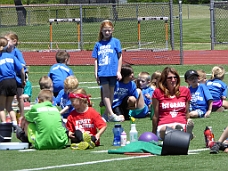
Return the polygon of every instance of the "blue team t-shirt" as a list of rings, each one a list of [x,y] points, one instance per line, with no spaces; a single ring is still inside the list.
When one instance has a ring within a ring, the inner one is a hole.
[[[146,87],[146,88],[141,89],[144,99],[145,104],[148,106],[152,103],[152,95],[154,91],[155,90],[150,87]],[[144,95],[149,94],[150,96],[150,98],[148,98]]]
[[[26,66],[26,62],[25,61],[22,53],[19,49],[15,47],[10,53],[11,54],[15,56],[21,63],[24,69],[24,72],[27,72],[28,71]],[[16,80],[18,84],[21,84],[21,76],[20,72],[16,72]]]
[[[121,43],[120,42],[117,38],[111,37],[110,40],[106,41],[100,41],[95,44],[92,54],[92,57],[97,59],[98,67],[98,74],[97,72],[98,77],[107,77],[116,76],[118,68],[118,53],[122,53]]]
[[[55,104],[61,107],[62,109],[66,107],[66,106],[70,106],[69,107],[68,111],[63,114],[62,115],[63,118],[67,118],[72,110],[74,110],[73,105],[72,107],[71,102],[69,98],[67,93],[64,92],[64,89],[62,89],[58,94],[58,95],[55,99]]]
[[[139,96],[137,90],[137,88],[135,82],[131,81],[128,83],[126,83],[126,84],[120,81],[117,81],[116,84],[114,91],[114,97],[113,101],[112,108],[114,108],[121,105],[122,102],[125,97],[130,96],[134,96],[136,98],[140,97]]]
[[[204,112],[204,115],[208,109],[208,102],[209,100],[213,100],[213,98],[209,90],[206,86],[205,84],[200,84],[195,88],[191,87],[191,86],[189,87],[191,95],[190,105],[191,109],[191,111],[193,111],[199,109]]]
[[[61,63],[57,63],[52,66],[51,67],[49,72],[48,75],[52,80],[53,82],[53,93],[58,92],[64,88],[64,83],[65,79],[69,76],[74,75],[72,70],[65,64]]]
[[[20,72],[23,66],[22,65],[18,59],[14,56],[11,54],[7,52],[2,52],[4,53],[0,53],[0,81],[1,81],[5,79],[15,78],[16,80],[16,75],[15,71],[18,72]]]
[[[227,87],[226,82],[225,84],[222,80],[218,79],[214,79],[212,80],[208,80],[206,83],[207,86],[213,98],[213,101],[217,101],[222,99],[221,98],[222,96],[227,97]]]

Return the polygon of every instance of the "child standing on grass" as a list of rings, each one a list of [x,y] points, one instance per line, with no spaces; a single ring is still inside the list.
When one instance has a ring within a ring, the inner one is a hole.
[[[100,27],[99,36],[99,40],[95,45],[92,53],[92,57],[95,58],[95,77],[98,84],[102,86],[102,95],[103,101],[106,107],[105,112],[103,115],[105,118],[109,118],[110,121],[122,121],[122,117],[117,116],[112,110],[112,104],[114,91],[114,87],[116,83],[117,80],[121,80],[121,76],[120,72],[122,64],[122,52],[121,45],[120,41],[112,36],[114,29],[112,22],[108,20],[104,20],[101,24]]]
[[[225,69],[221,66],[215,66],[212,68],[212,72],[211,79],[206,82],[206,84],[209,90],[210,91],[213,98],[212,112],[213,111],[223,111],[224,109],[228,109],[228,101],[226,101],[227,91],[227,87],[226,83],[222,81],[224,78],[225,73]]]
[[[58,95],[55,99],[55,101],[56,105],[60,106],[62,110],[60,112],[61,116],[62,114],[62,118],[64,122],[65,124],[66,122],[70,112],[73,110],[73,105],[72,107],[71,102],[68,96],[69,96],[70,93],[77,89],[79,83],[78,82],[77,78],[74,76],[69,76],[65,79],[64,84],[64,89],[60,91]]]
[[[94,148],[95,145],[99,145],[101,136],[104,132],[105,131],[107,126],[105,122],[97,111],[91,107],[91,102],[85,90],[81,88],[78,88],[78,89],[70,93],[69,96],[71,103],[74,108],[74,109],[70,114],[67,119],[67,121],[66,126],[69,131],[68,135],[71,140],[72,145],[70,146],[74,149],[81,149],[81,150],[89,148]]]
[[[13,55],[20,61],[23,66],[24,70],[25,73],[27,73],[27,70],[25,61],[23,55],[19,49],[17,48],[19,39],[17,34],[13,32],[7,32],[9,33],[5,33],[5,37],[8,41],[9,47],[7,51]],[[24,83],[22,82],[20,72],[16,72],[17,89],[17,93],[16,95],[18,103],[18,105],[21,116],[24,116],[24,102],[23,93]],[[26,75],[25,75],[25,79],[26,79]]]
[[[188,83],[191,95],[190,105],[189,114],[191,118],[205,118],[210,116],[212,109],[212,103],[213,99],[210,92],[206,86],[205,84],[200,84],[198,83],[198,79],[199,75],[198,75],[197,71],[193,70],[189,70],[185,73],[184,78],[185,76],[185,81]]]
[[[70,59],[70,54],[65,51],[58,51],[56,54],[56,61],[57,63],[51,66],[50,70],[48,74],[48,75],[51,79],[53,83],[53,93],[56,98],[60,90],[64,89],[64,81],[66,78],[67,77],[71,75],[74,75],[73,72],[67,65],[69,65]]]
[[[20,61],[13,55],[7,52],[7,50],[9,46],[7,39],[3,37],[0,37],[0,116],[1,122],[5,123],[6,121],[5,109],[10,114],[12,122],[15,127],[13,128],[16,128],[17,124],[16,115],[13,109],[12,108],[12,102],[17,92],[16,74],[15,71],[19,73],[21,77],[22,87],[25,85],[25,78],[24,69]]]
[[[17,138],[24,142],[28,141],[30,143],[34,146],[34,148],[41,150],[48,149],[61,149],[65,147],[67,145],[68,141],[68,137],[66,132],[66,128],[63,127],[59,111],[56,107],[52,105],[52,100],[53,94],[52,90],[44,89],[39,92],[38,99],[38,103],[33,106],[30,111],[27,112],[22,120],[21,127],[22,128],[18,128],[16,134]]]

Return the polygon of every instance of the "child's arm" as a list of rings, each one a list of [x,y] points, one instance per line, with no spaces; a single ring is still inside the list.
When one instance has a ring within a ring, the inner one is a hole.
[[[68,137],[71,138],[75,138],[74,133],[70,131],[68,133]]]
[[[122,78],[121,72],[122,62],[122,53],[118,53],[118,59],[119,57],[118,64],[117,76],[117,80],[119,80],[119,82]]]
[[[102,127],[95,136],[97,140],[97,142],[100,138],[102,134],[103,134],[107,127],[107,125],[103,127]]]
[[[62,115],[69,110],[69,106],[65,106],[60,112],[61,116]]]
[[[208,109],[204,116],[205,118],[210,116],[212,110],[212,106],[213,100],[208,100]]]
[[[97,75],[98,68],[98,64],[97,59],[95,59],[94,68],[94,75],[96,80],[98,84],[99,86],[100,84],[99,79]]]

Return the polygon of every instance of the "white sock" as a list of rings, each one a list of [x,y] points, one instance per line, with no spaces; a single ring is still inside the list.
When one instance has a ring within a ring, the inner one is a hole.
[[[17,121],[12,121],[12,124],[15,126],[17,126]]]

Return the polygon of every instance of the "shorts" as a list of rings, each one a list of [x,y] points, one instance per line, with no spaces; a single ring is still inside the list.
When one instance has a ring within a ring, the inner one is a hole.
[[[110,87],[114,87],[116,85],[117,77],[115,76],[111,76],[113,77],[99,77],[100,82],[100,86],[101,85],[109,84]]]
[[[27,130],[28,136],[28,141],[32,144],[33,144],[34,146],[35,142],[36,137],[35,136],[37,131],[36,126],[36,124],[34,123],[29,123],[28,126]]]
[[[0,95],[5,96],[13,96],[17,94],[17,87],[16,80],[13,78],[9,79],[6,79],[1,81],[0,84]]]
[[[114,108],[113,107],[113,112],[117,115],[124,115],[125,119],[126,120],[130,120],[129,113],[129,109],[127,109],[128,107],[128,103],[127,103],[129,96],[126,96],[123,100],[120,106],[118,106]]]
[[[165,126],[171,127],[174,126],[175,127],[177,125],[181,125],[184,129],[185,131],[186,129],[186,124],[184,124],[175,122],[173,123],[172,123],[160,125],[157,127],[157,136],[159,139],[160,140],[161,140],[160,133],[161,128]]]
[[[147,113],[148,115],[149,110],[147,105],[145,104],[143,108],[141,109],[130,110],[129,112],[129,116],[131,116],[135,118],[142,118],[146,117]]]
[[[222,100],[215,100],[217,101],[213,101],[212,108],[220,108],[222,106],[223,102]]]

